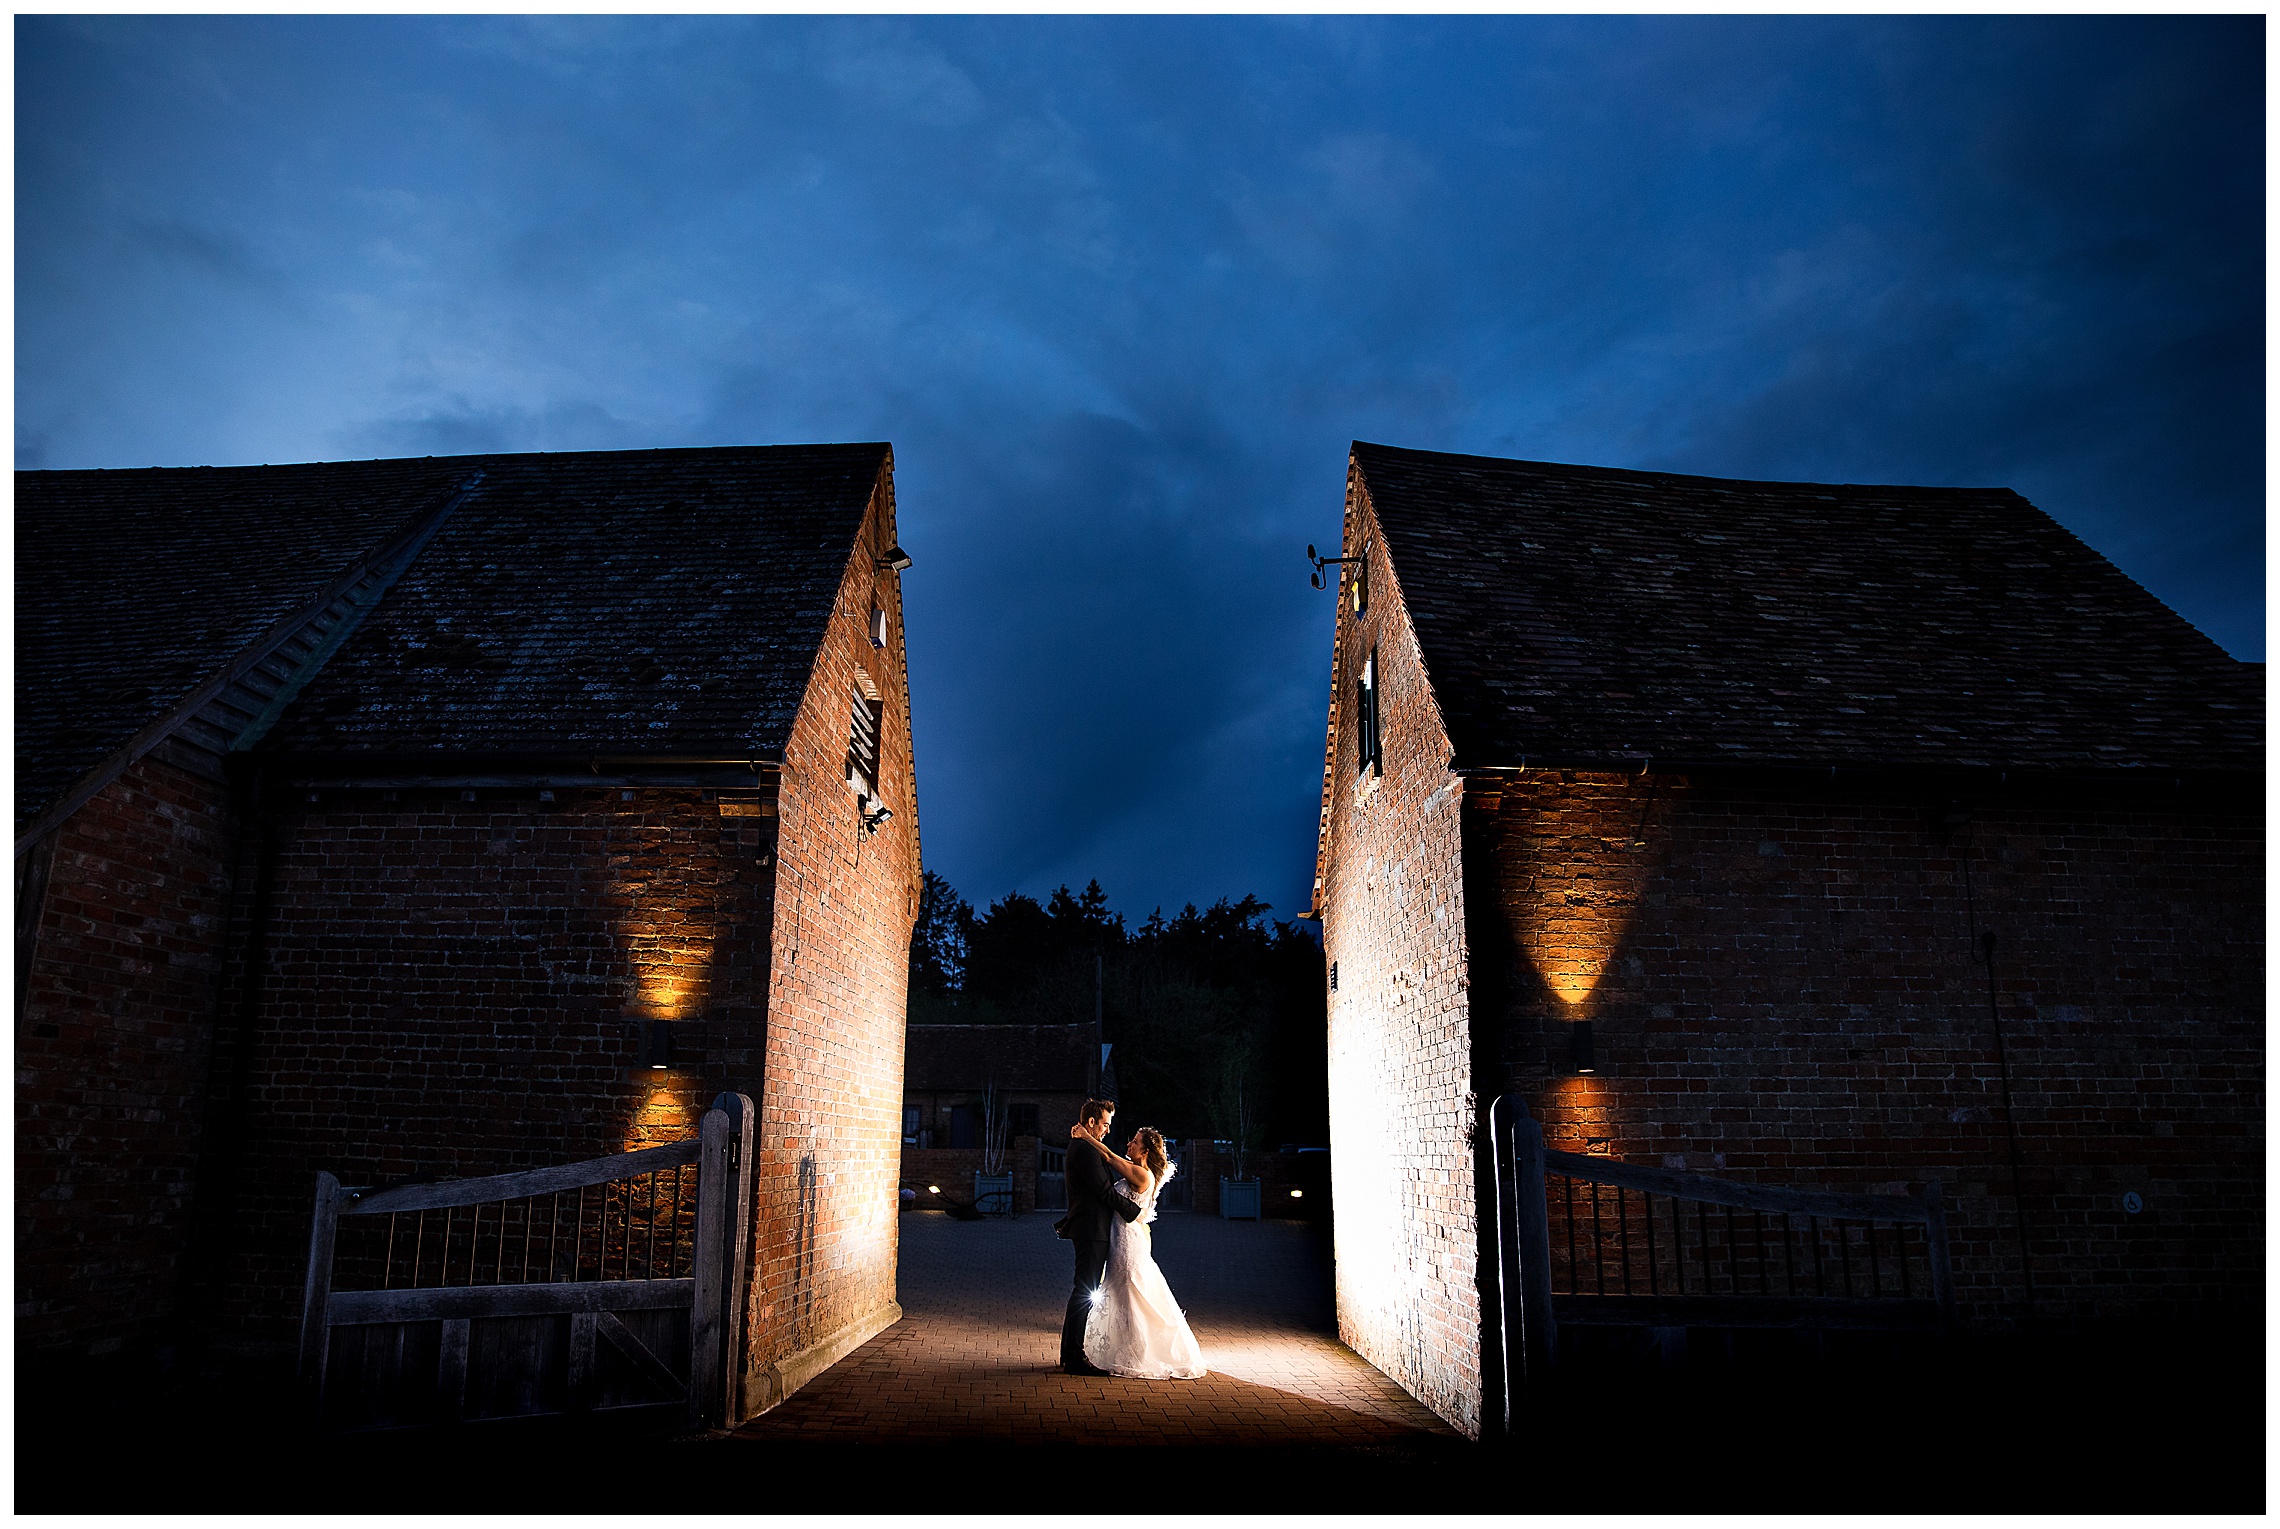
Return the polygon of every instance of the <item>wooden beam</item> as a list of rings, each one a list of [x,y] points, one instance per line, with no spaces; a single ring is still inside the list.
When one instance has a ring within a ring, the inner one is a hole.
[[[298,1370],[306,1401],[313,1416],[321,1399],[329,1341],[332,1272],[337,1225],[342,1193],[337,1177],[321,1170],[316,1176],[313,1212],[305,1279]]]
[[[517,1317],[668,1308],[687,1305],[693,1295],[693,1280],[684,1277],[675,1279],[375,1290],[334,1292],[329,1303],[331,1326],[486,1317]]]
[[[700,1124],[700,1145],[693,1272],[695,1285],[691,1305],[690,1423],[693,1428],[719,1427],[727,1412],[725,1308],[729,1254],[733,1241],[732,1219],[737,1208],[732,1198],[731,1143],[738,1139],[733,1125],[725,1111],[708,1109]]]
[[[444,1320],[441,1325],[438,1367],[437,1403],[439,1419],[449,1422],[460,1421],[464,1415],[470,1335],[470,1317],[457,1317]]]
[[[713,1101],[713,1107],[727,1115],[731,1126],[732,1164],[728,1189],[730,1234],[723,1285],[724,1406],[722,1424],[733,1427],[752,1414],[745,1392],[746,1358],[746,1319],[753,1233],[751,1207],[755,1179],[756,1109],[748,1095],[725,1091]]]
[[[660,1359],[613,1313],[602,1311],[594,1313],[595,1333],[632,1362],[637,1370],[665,1393],[663,1401],[684,1401],[689,1391],[684,1379]]]
[[[568,1411],[578,1413],[591,1411],[596,1400],[597,1384],[595,1347],[597,1332],[596,1314],[590,1310],[573,1313],[570,1324],[566,1382]]]
[[[357,1216],[427,1210],[525,1198],[630,1178],[697,1161],[698,1142],[690,1140],[604,1158],[509,1174],[374,1190],[354,1190],[340,1213]]]

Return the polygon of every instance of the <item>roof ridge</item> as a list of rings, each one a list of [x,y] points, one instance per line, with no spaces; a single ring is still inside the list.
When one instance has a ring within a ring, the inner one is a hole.
[[[1640,469],[1432,451],[1356,440],[1351,443],[1354,453],[1375,452],[1389,457],[1474,464],[1500,470],[1521,470],[1617,480],[1678,483],[1764,490],[1811,490],[1976,496],[1995,495],[2025,500],[2014,489],[1999,485],[1916,485],[1910,484],[1738,478],[1654,469]]]
[[[1752,482],[1446,455],[1356,441],[1352,458],[1460,768],[1558,761],[1573,769],[1656,760],[1754,768],[1994,769],[2081,772],[2233,773],[2262,770],[2262,702],[2250,670],[2071,531],[2015,491]]]

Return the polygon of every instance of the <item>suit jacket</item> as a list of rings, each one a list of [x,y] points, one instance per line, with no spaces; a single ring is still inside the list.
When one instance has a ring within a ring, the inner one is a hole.
[[[1122,1179],[1111,1170],[1102,1155],[1088,1146],[1079,1146],[1072,1137],[1067,1151],[1066,1176],[1070,1205],[1068,1235],[1073,1242],[1106,1242],[1110,1239],[1114,1217],[1130,1222],[1140,1214],[1140,1205],[1115,1190]]]

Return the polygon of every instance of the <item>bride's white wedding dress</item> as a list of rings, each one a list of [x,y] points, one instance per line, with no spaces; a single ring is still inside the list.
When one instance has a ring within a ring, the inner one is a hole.
[[[1152,1256],[1150,1224],[1156,1219],[1155,1200],[1162,1186],[1159,1181],[1143,1198],[1134,1195],[1129,1184],[1119,1183],[1116,1191],[1139,1201],[1142,1213],[1129,1223],[1118,1220],[1113,1227],[1101,1298],[1088,1320],[1084,1341],[1086,1360],[1117,1375],[1153,1379],[1199,1379],[1207,1373],[1196,1339]]]

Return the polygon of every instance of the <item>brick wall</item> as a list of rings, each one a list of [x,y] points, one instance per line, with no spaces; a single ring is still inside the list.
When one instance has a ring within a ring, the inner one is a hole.
[[[1327,959],[1337,964],[1338,983],[1328,997],[1331,1144],[1336,1167],[1337,1299],[1341,1339],[1453,1425],[1477,1437],[1481,1411],[1481,1344],[1473,1149],[1472,1040],[1467,1011],[1459,790],[1446,768],[1450,747],[1366,499],[1356,484],[1349,499],[1347,552],[1371,543],[1370,606],[1357,620],[1345,582],[1341,588],[1326,780],[1324,881],[1318,891]],[[1358,772],[1352,693],[1371,650],[1378,661],[1383,777]]]
[[[901,1149],[899,1186],[917,1191],[919,1208],[938,1205],[943,1197],[970,1204],[974,1197],[974,1177],[983,1167],[980,1148],[922,1148],[905,1144]],[[1017,1213],[1026,1214],[1037,1211],[1038,1139],[1030,1136],[1014,1137],[1007,1148],[1003,1171],[1013,1174]],[[944,1192],[941,1197],[928,1195],[929,1186],[937,1186]]]
[[[1329,1003],[1340,1324],[1347,1342],[1459,1427],[1476,1432],[1482,1383],[1472,1120],[1497,1092],[1523,1091],[1555,1147],[1763,1182],[1902,1193],[1937,1175],[1948,1186],[1962,1309],[1982,1329],[2017,1321],[2023,1284],[1984,967],[1973,960],[1976,930],[1993,930],[2040,1320],[2067,1325],[2242,1315],[2262,1289],[2262,809],[2257,796],[2158,782],[2097,791],[2025,784],[1525,773],[1458,778],[1365,494],[1351,491],[1345,552],[1372,544],[1370,610],[1357,617],[1342,583],[1317,895],[1337,982]],[[1380,672],[1384,778],[1358,774],[1354,682],[1374,647]],[[1574,1020],[1592,1022],[1598,1072],[1573,1075]]]
[[[204,1081],[233,848],[224,788],[146,757],[60,826],[16,1040],[16,1339],[25,1352],[80,1348],[100,1353],[157,1332],[177,1308],[200,1141]]]
[[[351,1182],[488,1174],[609,1154],[691,1135],[712,1096],[735,1089],[758,1102],[755,1249],[745,1374],[769,1397],[766,1371],[892,1309],[907,944],[919,887],[918,843],[898,581],[876,564],[895,539],[891,479],[881,478],[776,782],[763,789],[268,789],[237,840],[221,789],[147,760],[62,828],[18,1048],[19,1339],[29,1347],[115,1343],[154,1329],[173,1309],[186,1258],[219,1315],[251,1337],[286,1344],[298,1313],[313,1175],[324,1168]],[[857,674],[884,700],[880,794],[894,817],[864,834],[843,767]],[[639,1053],[643,1022],[672,1027],[674,1065],[652,1072]],[[886,646],[868,640],[872,599],[889,615]],[[184,1224],[193,1180],[200,1239],[190,1254]]]
[[[771,902],[767,823],[698,790],[527,790],[332,791],[273,797],[260,826],[275,842],[265,930],[242,927],[233,954],[230,1006],[250,995],[246,1019],[226,1010],[218,1093],[235,1096],[236,1144],[209,1162],[211,1211],[227,1222],[226,1311],[258,1333],[283,1337],[298,1309],[313,1174],[322,1167],[352,1183],[496,1173],[604,1155],[692,1135],[706,1103],[724,1088],[758,1094]],[[675,1024],[674,1067],[660,1074],[640,1065],[639,1019]]]
[[[1967,1319],[1983,1327],[2015,1321],[2023,1291],[1985,969],[1973,960],[1973,927],[1998,933],[1996,964],[2041,1318],[2074,1323],[2243,1312],[2262,1292],[2262,813],[2257,799],[2153,787],[2107,796],[2020,787],[1790,787],[1549,772],[1473,784],[1465,827],[1474,865],[1472,949],[1484,1092],[1521,1088],[1555,1147],[1772,1183],[1911,1193],[1935,1175],[1952,1191],[1959,1293]],[[1568,1022],[1592,1021],[1598,1074],[1571,1075]]]
[[[932,1146],[948,1146],[952,1123],[952,1109],[968,1105],[978,1113],[985,1097],[982,1086],[962,1089],[905,1089],[904,1108],[918,1110],[920,1129],[932,1134]],[[1036,1107],[1039,1129],[1049,1146],[1066,1139],[1067,1126],[1075,1121],[1087,1096],[1082,1091],[1008,1090],[1000,1090],[1001,1105],[1009,1111],[1024,1105]]]
[[[831,622],[786,751],[765,1067],[758,1119],[754,1282],[750,1291],[747,1396],[763,1395],[769,1368],[881,1319],[894,1301],[909,933],[915,918],[921,874],[899,584],[875,559],[896,542],[891,487],[883,480],[846,571]],[[859,674],[884,702],[879,792],[895,816],[875,833],[866,833],[845,770],[852,703]],[[866,630],[874,597],[888,614],[888,644],[874,648]]]

